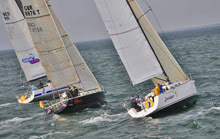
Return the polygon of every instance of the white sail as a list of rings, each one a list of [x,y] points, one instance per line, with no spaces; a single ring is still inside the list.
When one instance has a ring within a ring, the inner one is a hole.
[[[163,73],[163,72],[150,46],[138,24],[133,14],[126,1],[127,0],[95,0],[95,2],[110,36],[119,55],[133,84],[134,85],[142,82],[157,76]]]
[[[79,79],[75,70],[65,47],[62,39],[56,26],[49,10],[45,1],[46,0],[21,0],[24,14],[28,24],[31,34],[32,38],[37,49],[37,51],[42,62],[42,64],[45,69],[47,76],[51,81],[53,85],[55,88],[60,87],[67,85],[72,84],[79,82]]]
[[[27,80],[28,81],[34,80],[42,77],[45,76],[45,72],[38,55],[35,47],[33,43],[27,23],[24,19],[24,18],[21,12],[18,7],[17,3],[13,0],[0,0],[0,5],[1,13],[9,35],[11,41],[16,53],[17,57],[24,72]]]
[[[185,74],[182,69],[172,55],[163,42],[150,23],[139,6],[136,0],[130,0],[129,3],[134,13],[138,19],[140,24],[144,31],[155,53],[163,68],[171,83],[182,81],[186,81],[187,79],[186,75]],[[156,78],[154,78],[152,79],[155,84],[160,84],[166,80],[166,76],[165,75],[161,75]]]
[[[74,66],[76,70],[82,85],[84,91],[92,90],[100,88],[100,87],[97,81],[90,70],[85,62],[81,56],[75,45],[73,43],[66,32],[61,23],[57,17],[49,2],[50,1],[47,1],[48,7],[54,20],[57,27],[59,31],[64,43],[67,50],[69,54]]]

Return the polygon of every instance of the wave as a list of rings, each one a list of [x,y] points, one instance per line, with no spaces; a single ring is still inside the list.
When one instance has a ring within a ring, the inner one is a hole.
[[[7,106],[17,104],[15,103],[3,103],[5,104],[0,104],[0,107],[6,107]]]
[[[20,123],[34,119],[34,118],[42,115],[45,113],[41,113],[37,114],[31,117],[26,118],[14,117],[14,118],[3,121],[0,122],[0,126],[1,124],[0,129],[8,125]]]
[[[1,126],[6,125],[12,123],[20,123],[24,121],[30,120],[33,118],[26,118],[14,117],[16,118],[6,120],[1,122],[0,123]]]
[[[212,109],[216,110],[220,110],[220,107],[212,107],[211,110],[214,110]]]
[[[37,135],[33,136],[30,136],[29,139],[40,139],[38,138],[42,139],[45,139],[50,138],[53,136],[51,135],[56,135],[63,134],[64,135],[71,134],[71,132],[63,132],[57,131],[59,132],[49,133],[48,133],[44,135],[36,136]]]
[[[121,113],[113,115],[107,114],[107,112],[105,112],[99,116],[94,117],[96,116],[94,116],[89,119],[84,120],[79,122],[79,123],[86,124],[96,124],[102,122],[112,122],[117,121],[122,118],[122,117],[127,115],[127,113]]]

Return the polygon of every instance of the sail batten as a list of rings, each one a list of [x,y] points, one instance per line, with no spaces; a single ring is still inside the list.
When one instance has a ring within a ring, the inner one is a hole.
[[[110,36],[118,53],[123,64],[131,80],[133,85],[135,85],[147,80],[151,79],[151,78],[162,74],[163,72],[150,46],[138,24],[129,6],[125,0],[95,0],[95,2]]]
[[[34,45],[33,42],[32,38],[31,38],[27,23],[17,4],[14,0],[0,0],[0,7],[2,16],[8,33],[18,59],[21,66],[24,72],[27,81],[32,81],[43,77],[46,75],[43,67],[42,66],[41,61]]]

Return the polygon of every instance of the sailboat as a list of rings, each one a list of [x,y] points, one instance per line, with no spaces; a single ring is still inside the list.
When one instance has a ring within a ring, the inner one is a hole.
[[[154,116],[167,111],[169,112],[178,108],[185,106],[189,106],[195,103],[198,95],[195,85],[195,81],[186,75],[180,66],[170,52],[157,33],[148,20],[146,16],[145,17],[146,12],[143,12],[136,0],[95,0],[96,5],[100,13],[107,30],[112,40],[118,54],[130,78],[131,82],[134,86],[143,82],[151,79],[156,86],[154,89],[150,90],[148,95],[143,98],[138,104],[141,109],[137,109],[134,107],[130,107],[124,104],[124,106],[132,118],[137,118],[149,116]]]
[[[10,20],[13,17],[21,17],[11,21],[12,25],[16,23],[24,22],[23,26],[26,27],[27,36],[31,36],[32,43],[33,43],[35,48],[36,48],[39,59],[47,77],[50,81],[47,86],[40,89],[36,89],[36,87],[32,87],[31,95],[27,99],[19,98],[18,101],[23,104],[29,103],[33,101],[37,101],[52,98],[63,92],[68,91],[71,86],[76,86],[80,91],[81,95],[76,98],[79,101],[72,101],[77,103],[77,105],[71,105],[75,109],[80,109],[95,106],[99,106],[104,103],[104,95],[105,91],[103,87],[99,84],[90,70],[83,59],[75,46],[72,42],[59,21],[52,9],[47,0],[37,0],[39,1],[31,0],[1,0],[2,4],[2,9],[9,13],[8,16]],[[23,31],[22,26],[19,30]],[[20,35],[17,32],[16,36]],[[16,16],[17,13],[20,16]],[[76,100],[73,97],[72,100]]]

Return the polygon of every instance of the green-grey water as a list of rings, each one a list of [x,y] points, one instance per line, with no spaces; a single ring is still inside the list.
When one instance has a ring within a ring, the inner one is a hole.
[[[188,109],[158,118],[144,117],[146,118],[132,119],[122,106],[122,103],[129,100],[131,94],[136,92],[135,88],[131,85],[118,57],[111,40],[105,40],[81,43],[78,43],[77,46],[85,60],[100,84],[104,85],[107,91],[106,98],[106,104],[99,108],[91,109],[87,109],[80,112],[60,115],[46,115],[37,102],[26,105],[21,105],[17,103],[15,96],[23,94],[24,89],[19,89],[18,86],[20,71],[20,66],[13,50],[7,51],[0,51],[0,112],[0,138],[15,139],[62,139],[70,138],[79,139],[130,139],[163,138],[174,139],[178,138],[183,139],[187,138],[200,139],[216,139],[220,138],[220,95],[219,91],[220,79],[220,27],[210,27],[184,31],[165,33],[166,37],[162,37],[167,46],[178,61],[186,73],[191,73],[192,77],[196,80],[196,86],[199,93],[197,104],[193,107]],[[151,89],[153,86],[151,82],[147,82],[137,86],[139,89],[146,88]]]

